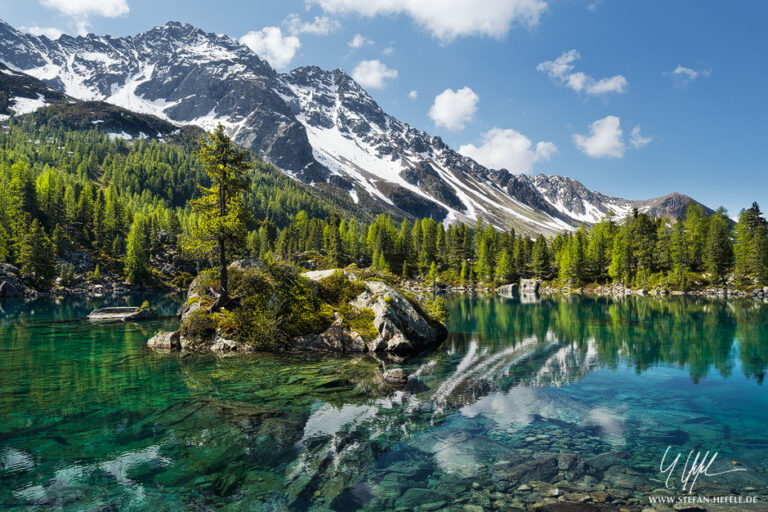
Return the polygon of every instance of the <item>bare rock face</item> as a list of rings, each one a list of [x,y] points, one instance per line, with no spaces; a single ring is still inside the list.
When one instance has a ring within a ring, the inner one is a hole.
[[[404,295],[388,284],[376,281],[366,281],[366,286],[368,290],[359,295],[350,305],[360,310],[366,308],[372,310],[375,316],[373,323],[379,334],[377,338],[368,343],[368,351],[410,352],[439,344],[447,337],[447,329],[441,324],[431,324],[414,306]]]

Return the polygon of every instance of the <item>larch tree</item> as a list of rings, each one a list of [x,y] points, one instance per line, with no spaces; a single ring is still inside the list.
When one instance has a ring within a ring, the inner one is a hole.
[[[251,216],[244,206],[242,195],[250,184],[246,172],[252,168],[247,151],[239,148],[225,133],[223,125],[219,124],[214,131],[201,141],[199,157],[207,174],[211,181],[211,187],[198,186],[203,196],[192,201],[192,209],[199,214],[197,227],[187,241],[187,247],[192,252],[216,257],[219,271],[219,295],[209,311],[216,311],[229,301],[228,276],[227,269],[230,255],[244,247],[247,231],[246,224]]]

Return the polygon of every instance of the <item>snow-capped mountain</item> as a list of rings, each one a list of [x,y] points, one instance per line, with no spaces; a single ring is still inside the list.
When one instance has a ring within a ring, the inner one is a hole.
[[[191,25],[172,22],[133,37],[63,35],[57,40],[25,34],[0,21],[0,61],[8,67],[3,73],[26,74],[43,82],[53,90],[79,100],[101,100],[135,112],[150,114],[177,125],[196,125],[208,130],[221,122],[236,140],[300,181],[341,191],[363,207],[370,205],[413,216],[429,216],[446,222],[483,220],[499,227],[549,234],[600,219],[609,209],[622,216],[635,206],[659,216],[675,216],[679,212],[665,209],[664,200],[630,201],[594,193],[576,181],[558,176],[529,176],[488,169],[446,146],[443,141],[386,114],[359,84],[342,70],[325,71],[313,66],[279,74],[249,48],[229,37],[205,32]],[[677,194],[673,206],[686,205],[692,199]]]

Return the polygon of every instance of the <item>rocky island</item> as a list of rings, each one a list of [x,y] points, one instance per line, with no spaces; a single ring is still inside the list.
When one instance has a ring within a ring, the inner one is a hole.
[[[429,300],[401,290],[375,276],[336,269],[301,273],[293,266],[269,262],[237,261],[229,267],[234,297],[226,307],[216,311],[209,310],[216,300],[217,283],[213,273],[202,272],[190,285],[186,301],[179,310],[181,325],[179,331],[158,333],[148,341],[148,346],[155,349],[174,349],[192,351],[321,351],[343,353],[378,352],[407,353],[439,345],[447,336],[441,299]]]

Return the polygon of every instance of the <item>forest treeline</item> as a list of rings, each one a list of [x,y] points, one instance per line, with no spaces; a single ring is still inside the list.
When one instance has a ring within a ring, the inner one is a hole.
[[[746,287],[768,285],[768,224],[756,204],[742,211],[734,224],[722,209],[709,216],[699,204],[690,204],[684,220],[655,219],[634,210],[626,219],[609,215],[599,223],[547,239],[478,224],[452,224],[446,227],[430,218],[411,220],[380,215],[374,219],[356,218],[265,163],[255,161],[243,200],[253,219],[241,244],[232,256],[266,258],[331,267],[351,265],[370,267],[409,279],[420,278],[455,285],[500,285],[531,277],[573,286],[616,282],[635,287],[660,286],[675,290],[707,285]],[[158,281],[152,260],[173,253],[204,268],[208,262],[185,249],[185,241],[198,227],[199,217],[190,204],[199,194],[198,185],[210,185],[196,152],[182,146],[143,139],[128,142],[99,131],[73,131],[50,125],[12,122],[0,136],[0,252],[0,261],[16,265],[39,289],[49,288],[57,275],[70,279],[79,255],[87,253],[92,264],[91,276],[108,271],[136,283]]]

